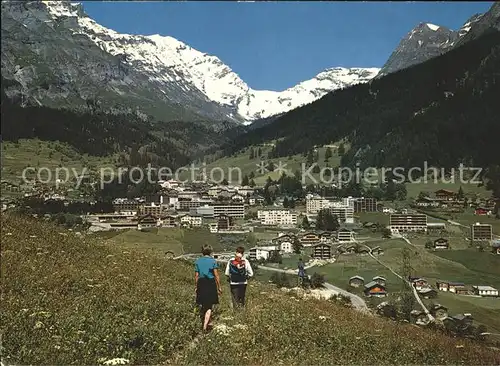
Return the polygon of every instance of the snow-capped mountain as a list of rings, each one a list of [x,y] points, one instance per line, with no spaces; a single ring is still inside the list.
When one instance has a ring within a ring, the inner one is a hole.
[[[467,20],[467,22],[457,31],[429,23],[421,23],[407,34],[400,42],[398,46],[391,55],[380,71],[378,77],[421,63],[438,56],[446,52],[456,46],[457,42],[468,33],[472,26],[482,18],[483,14],[476,14]]]
[[[201,52],[172,37],[156,35],[149,36],[121,34],[100,25],[86,15],[81,5],[63,1],[34,1],[25,3],[7,4],[2,1],[2,74],[10,75],[26,86],[26,90],[36,88],[39,95],[57,97],[57,90],[50,84],[47,91],[40,90],[35,82],[40,76],[40,70],[33,70],[33,65],[20,63],[18,52],[22,47],[22,54],[35,55],[36,63],[50,69],[49,74],[65,86],[66,95],[74,92],[82,99],[93,93],[87,90],[104,91],[125,105],[143,108],[145,99],[150,105],[146,112],[151,113],[159,99],[170,108],[187,108],[195,115],[216,119],[227,119],[247,123],[282,113],[311,102],[334,90],[370,80],[379,72],[378,68],[333,68],[325,70],[313,78],[281,92],[251,89],[243,80],[217,57]],[[57,54],[56,59],[64,60],[62,64],[53,64],[52,54]],[[45,43],[53,43],[54,38],[62,49]],[[131,94],[138,100],[131,104],[129,100]],[[178,112],[173,117],[180,118],[184,112]],[[75,80],[77,75],[88,80]],[[4,38],[8,39],[7,46],[3,45]],[[90,55],[85,57],[85,47]],[[160,119],[163,112],[155,114]],[[3,27],[6,19],[7,27]],[[100,51],[88,43],[98,47]]]

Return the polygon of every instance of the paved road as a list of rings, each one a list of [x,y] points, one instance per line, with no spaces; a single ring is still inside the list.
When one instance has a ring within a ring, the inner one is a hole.
[[[322,285],[327,289],[337,293],[337,294],[341,294],[350,298],[354,308],[359,311],[366,313],[371,313],[365,302],[362,298],[356,295],[329,283],[326,282]],[[278,268],[268,267],[260,265],[259,269],[292,274],[297,274],[297,270],[286,270]],[[308,269],[314,266],[310,266],[304,268]]]

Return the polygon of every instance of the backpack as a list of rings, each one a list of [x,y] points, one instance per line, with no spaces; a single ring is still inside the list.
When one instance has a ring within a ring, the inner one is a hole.
[[[230,281],[236,283],[240,282],[244,282],[247,280],[246,261],[242,259],[238,259],[234,258],[229,263],[229,273]]]

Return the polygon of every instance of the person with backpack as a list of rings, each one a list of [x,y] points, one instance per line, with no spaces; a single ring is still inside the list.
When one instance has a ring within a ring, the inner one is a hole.
[[[207,331],[211,324],[211,318],[213,305],[219,304],[219,296],[222,294],[217,261],[211,256],[213,251],[212,247],[209,245],[204,245],[202,248],[202,252],[203,256],[197,259],[195,263],[195,284],[196,302],[200,309],[201,319],[204,331]]]
[[[306,278],[305,267],[302,258],[300,258],[298,264],[298,271],[299,285],[302,285],[304,281],[305,276]]]
[[[245,297],[248,277],[249,278],[253,276],[253,271],[249,261],[243,257],[244,253],[244,248],[240,246],[236,250],[235,256],[229,260],[226,267],[225,274],[227,276],[230,283],[231,295],[232,293],[233,309],[245,307]]]

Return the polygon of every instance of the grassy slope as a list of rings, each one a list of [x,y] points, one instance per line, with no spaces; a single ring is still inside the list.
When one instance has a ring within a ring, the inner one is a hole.
[[[74,168],[78,174],[82,173],[85,166],[90,171],[97,171],[100,167],[115,167],[115,157],[111,156],[103,158],[81,154],[68,145],[60,142],[51,142],[34,139],[21,139],[18,143],[10,142],[2,142],[2,179],[12,180],[17,182],[21,181],[23,169],[27,167],[42,168],[48,168],[53,172],[61,165],[69,169]],[[45,180],[45,175],[41,177]]]
[[[96,364],[102,358],[126,357],[134,364],[184,363],[197,364],[232,364],[236,354],[240,364],[471,364],[491,364],[500,362],[500,355],[494,351],[466,341],[451,339],[437,333],[365,316],[332,303],[310,300],[301,302],[268,286],[252,283],[249,288],[247,312],[234,320],[229,310],[228,292],[225,288],[217,322],[218,327],[225,325],[232,335],[214,332],[200,339],[196,347],[188,347],[199,326],[193,310],[192,265],[157,258],[138,252],[105,246],[88,238],[81,238],[52,226],[29,219],[3,216],[2,221],[2,303],[1,324],[3,360],[9,363],[38,364]],[[235,331],[235,323],[247,327],[247,331]]]

